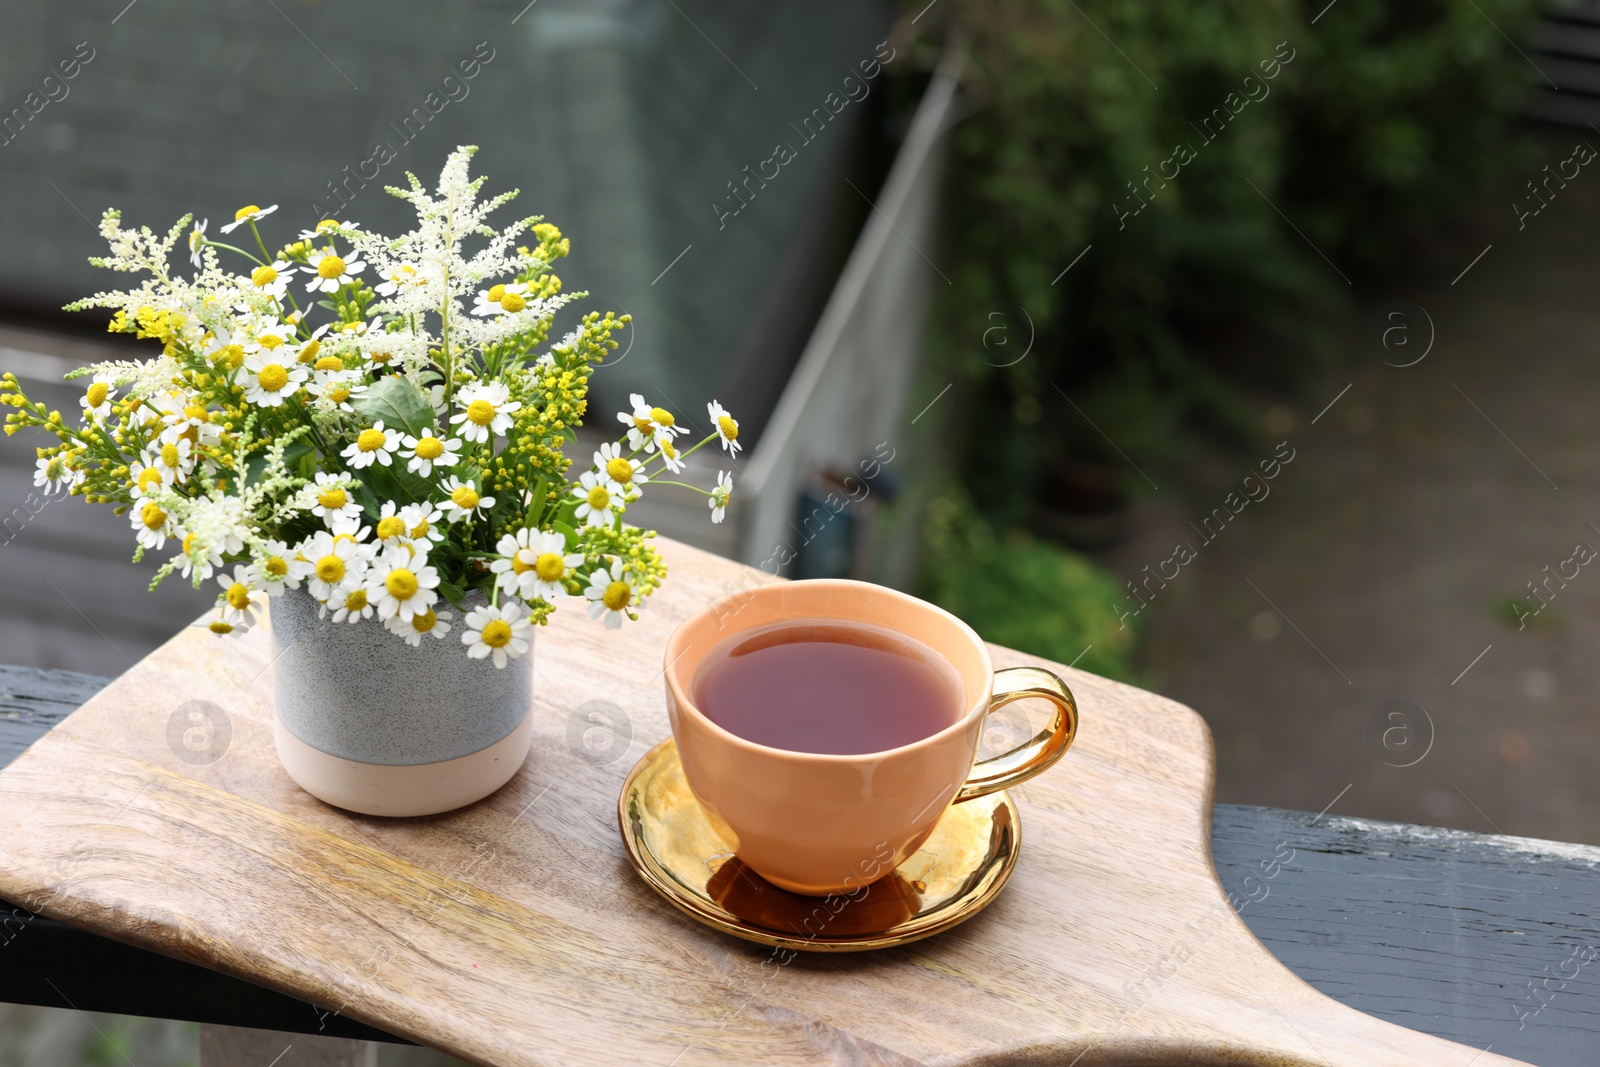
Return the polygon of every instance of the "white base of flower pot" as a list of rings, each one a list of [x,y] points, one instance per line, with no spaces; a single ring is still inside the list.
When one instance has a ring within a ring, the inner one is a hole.
[[[504,785],[522,766],[532,743],[531,711],[509,735],[485,748],[462,757],[429,764],[409,765],[382,765],[354,761],[328,754],[299,739],[275,718],[276,747],[280,760],[292,779],[307,792],[331,805],[362,814],[393,817],[432,815],[453,810],[486,797]]]

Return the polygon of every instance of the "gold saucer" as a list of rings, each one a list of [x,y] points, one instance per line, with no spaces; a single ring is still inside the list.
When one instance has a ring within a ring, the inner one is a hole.
[[[724,933],[766,945],[819,953],[861,951],[905,944],[942,932],[972,917],[995,898],[1014,869],[1020,850],[1019,813],[1004,790],[951,806],[922,847],[897,869],[872,883],[858,900],[792,894],[767,882],[734,856],[710,825],[684,776],[674,739],[669,738],[650,750],[630,772],[619,797],[619,821],[628,856],[644,881],[687,915]]]

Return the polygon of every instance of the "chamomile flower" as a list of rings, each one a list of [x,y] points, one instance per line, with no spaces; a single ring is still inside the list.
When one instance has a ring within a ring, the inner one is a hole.
[[[686,465],[680,457],[674,444],[670,437],[665,437],[660,440],[661,459],[665,468],[676,474],[682,472]]]
[[[189,245],[191,252],[191,264],[198,269],[202,266],[201,251],[205,242],[205,235],[208,224],[208,218],[195,225],[189,236]]]
[[[86,474],[83,470],[73,467],[65,455],[58,454],[54,456],[39,458],[36,463],[36,469],[33,481],[36,486],[52,491],[58,488],[68,490],[80,484],[85,480]]]
[[[267,540],[260,544],[252,567],[257,583],[269,596],[277,596],[285,589],[298,589],[305,572],[300,572],[293,566],[294,554],[283,541]]]
[[[645,606],[644,600],[638,597],[636,585],[620,560],[613,560],[609,568],[601,567],[592,572],[589,585],[584,592],[589,602],[590,619],[603,620],[606,629],[617,629],[624,618],[637,619],[637,611]]]
[[[564,580],[584,561],[582,553],[568,553],[564,536],[560,532],[531,530],[525,528],[512,535],[503,536],[497,545],[497,551],[507,559],[496,560],[491,569],[500,574],[501,587],[512,589],[525,600],[543,599],[552,602],[566,595]]]
[[[293,396],[308,376],[309,369],[295,362],[283,363],[270,350],[261,350],[250,355],[244,360],[243,375],[246,401],[261,407],[276,407],[281,405],[287,397]]]
[[[402,507],[399,511],[399,516],[407,528],[407,536],[413,541],[423,545],[429,545],[444,538],[445,532],[442,526],[443,515],[440,509],[429,504],[415,504]]]
[[[726,508],[731,497],[733,486],[731,472],[721,471],[718,475],[717,484],[710,493],[708,504],[712,511],[711,516],[713,523],[720,523],[724,520]]]
[[[607,442],[594,454],[594,464],[608,489],[614,494],[630,501],[640,495],[642,486],[649,481],[641,466],[624,454],[620,442]]]
[[[256,622],[255,610],[265,606],[266,597],[264,591],[259,588],[259,579],[254,569],[247,565],[235,565],[232,575],[218,574],[217,581],[223,591],[219,598],[218,606],[223,621],[236,625],[253,626]]]
[[[366,386],[357,383],[360,377],[358,373],[341,369],[315,369],[308,391],[321,406],[349,413],[354,410],[349,401],[365,392]],[[324,357],[330,361],[337,357]]]
[[[337,254],[330,246],[318,252],[312,252],[309,259],[311,265],[301,267],[301,272],[311,276],[311,280],[306,286],[307,292],[337,293],[341,287],[353,283],[356,276],[364,271],[366,264],[358,259],[346,260]]]
[[[376,611],[369,591],[365,586],[347,582],[339,587],[327,600],[325,606],[332,614],[332,620],[336,623],[355,623],[373,617]]]
[[[408,470],[424,477],[430,477],[434,468],[453,466],[458,460],[462,442],[455,438],[438,438],[430,431],[419,437],[404,435],[401,440]]]
[[[150,457],[146,456],[134,462],[130,470],[130,493],[136,500],[157,493],[166,487],[169,483],[158,466],[146,462]],[[36,484],[40,483],[36,475]]]
[[[616,506],[616,501],[606,479],[592,470],[582,474],[578,485],[572,488],[572,495],[580,499],[574,515],[587,526],[599,527],[611,525],[615,517],[613,510]]]
[[[678,427],[674,416],[665,409],[648,405],[641,394],[630,394],[630,402],[633,408],[632,412],[619,412],[618,419],[629,427],[629,445],[632,450],[654,451],[663,441],[670,442],[673,437],[686,432],[683,427]]]
[[[212,421],[210,411],[195,398],[173,397],[174,406],[163,405],[160,416],[163,426],[160,437],[163,442],[185,439],[196,445],[214,445],[220,441],[222,428]]]
[[[655,426],[650,416],[650,406],[645,401],[642,394],[630,394],[631,412],[618,412],[618,420],[628,427],[628,442],[630,450],[636,452],[642,449],[654,452],[654,436]]]
[[[496,668],[503,670],[509,659],[519,658],[527,653],[532,637],[532,629],[520,604],[509,602],[502,606],[484,606],[468,612],[464,620],[463,642],[467,647],[468,657],[475,659],[491,657]]]
[[[331,525],[340,520],[359,520],[362,511],[351,494],[352,480],[347,476],[319,471],[315,477],[315,482],[302,489],[302,506]]]
[[[251,284],[257,290],[277,300],[282,300],[285,295],[293,267],[287,260],[277,259],[270,264],[259,265],[253,269],[250,275]]]
[[[88,418],[100,423],[111,415],[111,402],[115,397],[115,385],[104,373],[96,376],[88,386],[84,395],[79,398],[79,403]]]
[[[221,233],[230,233],[239,227],[268,216],[278,210],[278,205],[273,205],[264,209],[254,205],[249,205],[240,209],[236,213],[234,221],[219,228]]]
[[[375,561],[367,573],[366,588],[370,601],[376,606],[380,619],[387,620],[397,617],[409,621],[417,612],[429,610],[438,599],[437,587],[441,581],[436,569],[415,557],[407,547],[387,549]]]
[[[301,241],[316,241],[328,233],[336,231],[345,226],[355,224],[344,224],[332,219],[321,219],[313,229],[300,231],[299,236]]]
[[[490,440],[491,436],[505,433],[513,423],[512,414],[521,409],[521,403],[510,399],[510,389],[504,384],[499,382],[471,383],[456,394],[461,410],[450,417],[451,424],[458,425],[461,436],[470,442],[481,444]]]
[[[159,471],[167,485],[182,483],[193,469],[195,462],[192,443],[186,438],[179,437],[175,440],[162,442],[148,454],[147,463]]]
[[[241,637],[248,633],[251,627],[247,624],[241,623],[237,624],[228,622],[219,613],[219,617],[209,622],[202,621],[190,624],[192,628],[203,629],[216,636]]]
[[[180,553],[172,561],[178,565],[178,571],[182,578],[201,581],[212,576],[216,569],[223,565],[224,545],[200,544],[194,532],[184,533],[180,548]]]
[[[385,280],[375,287],[375,291],[381,296],[392,296],[408,288],[420,288],[426,286],[429,280],[426,274],[410,263],[402,263],[389,271],[385,276]]]
[[[443,639],[452,629],[450,622],[454,617],[450,611],[439,611],[430,608],[414,613],[409,620],[397,615],[385,621],[385,627],[405,640],[408,645],[415,647],[420,645],[422,637],[430,634],[437,639]]]
[[[463,481],[454,475],[442,482],[441,489],[448,494],[447,499],[439,505],[450,522],[460,521],[473,517],[482,517],[483,509],[494,507],[495,498],[481,495],[475,484],[470,481]]]
[[[527,306],[528,287],[520,282],[510,284],[498,284],[478,294],[471,313],[477,316],[493,316],[523,311]]]
[[[148,499],[138,508],[130,508],[129,515],[138,543],[145,548],[159,549],[164,547],[167,537],[179,537],[179,532],[170,514],[155,499]]]
[[[341,599],[346,588],[360,588],[364,583],[367,561],[361,545],[354,539],[319,531],[299,546],[298,556],[311,565],[305,573],[308,591],[318,600],[327,602],[337,594]]]
[[[387,467],[391,465],[393,455],[401,446],[401,435],[393,430],[386,430],[383,420],[377,420],[372,427],[362,430],[358,435],[341,453],[352,468],[363,469],[377,462]]]
[[[387,546],[396,546],[410,537],[406,520],[397,513],[397,505],[392,501],[385,501],[381,506],[379,517],[374,530],[376,540]]]
[[[739,423],[714,399],[707,406],[709,420],[715,429],[722,447],[732,455],[738,453],[742,448],[737,439],[739,435]]]

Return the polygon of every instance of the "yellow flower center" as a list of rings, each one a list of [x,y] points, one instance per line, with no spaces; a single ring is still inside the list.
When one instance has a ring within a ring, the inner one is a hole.
[[[719,416],[718,422],[718,426],[723,436],[730,441],[736,439],[739,433],[739,429],[737,423],[728,415]]]
[[[208,626],[209,631],[218,635],[227,635],[235,629],[232,625],[220,620],[216,620],[211,622]]]
[[[251,276],[252,283],[258,287],[265,287],[273,283],[278,278],[278,273],[271,265],[262,265],[253,270]]]
[[[526,307],[526,303],[524,299],[520,294],[507,292],[500,301],[500,305],[504,311],[511,313],[519,312]]]
[[[195,535],[191,533],[185,535],[181,543],[181,552],[187,557],[190,553],[191,549],[195,542]]]
[[[263,366],[258,374],[258,380],[262,390],[275,393],[281,391],[288,383],[288,373],[284,366],[274,363]]]
[[[588,491],[587,502],[592,509],[599,511],[607,510],[610,502],[609,492],[602,486],[597,485]]]
[[[602,603],[610,610],[620,611],[627,607],[631,600],[631,589],[627,582],[618,580],[610,583],[602,595]]]
[[[138,478],[138,488],[144,492],[160,485],[163,479],[160,471],[152,467],[142,471]]]
[[[180,450],[175,444],[167,443],[162,446],[161,453],[161,461],[163,466],[172,469],[176,469],[180,461]]]
[[[635,426],[638,431],[645,434],[649,434],[653,428],[653,425],[649,419],[634,416],[633,421]]]
[[[480,497],[476,490],[471,486],[463,485],[456,488],[451,495],[452,501],[461,509],[470,510],[475,508],[479,505]]]
[[[445,451],[443,441],[428,435],[418,440],[415,450],[415,455],[419,458],[431,461],[439,458]]]
[[[342,542],[348,542],[353,545],[358,543],[356,539],[352,534],[346,533],[342,533],[335,536],[334,543],[336,546]]]
[[[412,528],[411,535],[414,539],[420,539],[427,536],[431,528],[430,524],[426,519],[422,519]]]
[[[255,205],[248,205],[238,210],[234,218],[236,222],[244,219],[248,216],[256,214],[260,212],[259,206]]]
[[[89,386],[86,392],[86,398],[90,407],[98,407],[105,403],[109,390],[107,383],[96,381]]]
[[[338,371],[343,369],[343,364],[341,358],[332,355],[319,358],[314,365],[314,369],[318,371]]]
[[[288,563],[280,557],[271,557],[263,564],[263,569],[266,575],[275,578],[282,578],[286,576],[288,571]]]
[[[336,384],[331,386],[326,390],[325,395],[326,399],[337,404],[341,404],[350,397],[350,390],[348,386],[341,384]]]
[[[676,459],[677,454],[676,450],[670,439],[663,439],[661,443],[661,449],[664,456]]]
[[[228,605],[237,610],[244,610],[250,606],[250,589],[242,583],[234,582],[228,588],[225,595]]]
[[[674,416],[665,409],[658,407],[653,407],[650,412],[650,417],[656,424],[666,428],[670,428],[674,426],[675,422]]]
[[[401,536],[405,533],[405,525],[403,520],[396,516],[389,516],[379,520],[376,529],[376,534],[379,540],[387,540]]]
[[[191,405],[184,408],[183,414],[185,418],[193,422],[210,422],[208,411],[203,406],[195,405]]]
[[[526,550],[515,552],[511,560],[513,572],[519,575],[529,570],[534,568],[536,564],[525,561],[524,554]]]
[[[301,349],[297,360],[302,363],[310,364],[316,361],[317,354],[320,349],[320,341],[314,338],[304,345]]]
[[[500,303],[505,294],[506,286],[503,284],[497,284],[488,290],[486,297],[489,302],[494,303]]]
[[[214,357],[217,363],[226,365],[232,368],[237,368],[243,362],[244,356],[243,348],[236,344],[230,344],[219,350]]]
[[[356,589],[347,595],[345,602],[346,609],[352,612],[358,612],[367,607],[368,599],[365,589]]]
[[[270,351],[282,346],[283,342],[282,338],[274,334],[269,333],[258,336],[258,341],[261,346]]]
[[[358,449],[363,452],[371,452],[381,449],[385,444],[387,439],[384,433],[376,429],[368,429],[361,432],[357,439]]]
[[[481,426],[487,425],[495,419],[496,411],[495,406],[486,400],[478,399],[471,402],[467,408],[468,419],[475,424]]]
[[[436,612],[430,608],[413,615],[412,624],[415,631],[425,633],[433,630],[438,621]]]
[[[336,220],[330,219],[325,219],[318,222],[315,228],[315,232],[319,234],[324,233],[336,228],[340,225]]]
[[[331,585],[342,581],[345,575],[345,565],[343,560],[335,554],[330,554],[322,557],[317,561],[315,569],[317,576],[322,582]]]
[[[333,487],[318,491],[317,497],[319,505],[324,508],[332,510],[337,510],[345,507],[348,501],[348,495],[343,488]]]
[[[140,515],[141,521],[146,528],[153,530],[159,529],[167,522],[167,515],[160,507],[153,503],[147,503],[141,510]]]
[[[618,456],[609,460],[606,467],[607,473],[612,479],[621,483],[630,483],[633,477],[633,465],[628,459]]]
[[[370,354],[371,361],[375,364],[385,364],[393,358],[393,352],[382,351],[380,352],[374,352]]]
[[[337,255],[330,255],[322,258],[317,267],[318,276],[323,279],[330,280],[337,279],[343,275],[345,270],[345,261]]]
[[[385,588],[390,595],[399,600],[409,599],[417,593],[419,587],[417,578],[413,572],[404,568],[394,568],[385,580]]]
[[[510,624],[503,620],[496,619],[486,624],[481,631],[481,638],[483,643],[493,648],[502,648],[510,643],[512,635],[512,629]]]
[[[564,559],[559,553],[548,552],[539,555],[534,565],[535,572],[540,579],[547,582],[553,582],[563,578],[567,566]]]

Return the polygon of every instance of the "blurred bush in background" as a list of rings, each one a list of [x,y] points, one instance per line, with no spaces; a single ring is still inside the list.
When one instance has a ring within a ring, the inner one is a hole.
[[[969,57],[964,76],[972,110],[954,133],[945,260],[952,281],[935,313],[935,355],[961,385],[949,410],[951,462],[980,510],[1000,531],[1024,527],[1089,548],[1117,537],[1113,517],[1145,482],[1127,461],[1149,472],[1174,470],[1195,440],[1252,445],[1259,426],[1245,393],[1291,391],[1334,357],[1329,326],[1363,286],[1417,264],[1406,255],[1450,222],[1465,200],[1519,159],[1506,122],[1525,97],[1532,70],[1503,36],[1523,38],[1539,7],[1533,0],[1422,0],[1399,5],[1372,0],[1259,0],[1222,4],[1175,4],[1158,0],[946,0],[919,22],[929,51],[953,38]],[[951,573],[942,558],[961,539],[929,532],[928,573]],[[970,599],[975,593],[934,579],[936,595]],[[985,344],[999,321],[1007,324],[1005,349]],[[1012,365],[1030,336],[1031,354]]]

